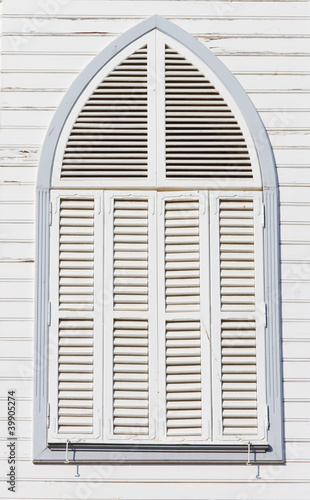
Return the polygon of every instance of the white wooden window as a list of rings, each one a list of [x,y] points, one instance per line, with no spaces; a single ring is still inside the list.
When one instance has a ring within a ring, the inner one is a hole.
[[[49,388],[50,420],[47,441],[52,444],[65,442],[110,444],[207,445],[267,444],[265,357],[265,317],[263,243],[264,209],[257,155],[251,135],[238,106],[220,80],[199,58],[178,42],[154,30],[129,45],[99,71],[80,95],[65,124],[56,150],[51,194],[51,230],[50,289],[51,311],[49,342]]]

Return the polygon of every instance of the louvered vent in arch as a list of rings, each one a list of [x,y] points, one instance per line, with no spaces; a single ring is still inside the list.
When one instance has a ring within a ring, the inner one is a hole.
[[[222,317],[221,322],[222,395],[223,435],[254,435],[258,433],[257,394],[256,332],[255,309],[255,281],[254,238],[254,223],[253,200],[247,199],[230,200],[222,198],[219,205],[220,235],[220,293]],[[224,316],[224,312],[233,313],[230,318]]]
[[[90,97],[83,107],[71,131],[64,153],[60,179],[83,179],[134,178],[146,178],[148,174],[148,99],[147,76],[147,47],[146,45],[128,57],[106,76]]]
[[[93,395],[94,321],[93,315],[94,303],[94,199],[71,199],[65,198],[60,200],[59,247],[59,336],[58,381],[58,434],[91,434],[93,430]],[[69,311],[79,311],[79,317],[68,318]],[[88,313],[83,319],[83,312]]]
[[[165,45],[165,89],[166,163],[166,177],[170,179],[194,178],[209,179],[253,179],[252,168],[248,149],[241,129],[232,111],[216,89],[198,69],[178,52]]]

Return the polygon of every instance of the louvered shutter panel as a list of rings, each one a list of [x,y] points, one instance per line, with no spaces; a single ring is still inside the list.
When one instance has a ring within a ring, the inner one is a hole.
[[[152,437],[150,417],[152,402],[152,398],[156,394],[151,385],[156,383],[156,365],[154,373],[149,354],[156,349],[156,311],[155,282],[153,282],[151,265],[156,266],[155,248],[156,234],[154,208],[154,195],[139,195],[129,197],[121,194],[106,198],[106,286],[110,288],[110,296],[107,302],[105,312],[105,407],[109,408],[105,423],[107,439],[148,439]]]
[[[263,360],[264,356],[264,324],[262,238],[262,201],[259,193],[252,196],[247,193],[232,196],[212,193],[211,198],[211,253],[212,327],[212,337],[214,357],[214,409],[215,431],[218,438],[223,439],[253,440],[262,439],[265,433],[264,380]]]
[[[192,63],[168,45],[165,45],[165,119],[166,175],[167,179],[223,179],[252,179],[253,176],[250,155],[240,126],[232,111],[220,93],[201,71],[196,68]]]
[[[107,75],[94,91],[82,108],[71,130],[64,153],[61,171],[61,179],[91,180],[115,178],[128,178],[139,179],[148,177],[148,48],[146,44],[129,56]]]
[[[207,238],[205,232],[208,226],[206,213],[201,207],[202,203],[198,194],[183,196],[162,195],[160,203],[159,226],[159,344],[161,348],[160,355],[163,361],[163,367],[161,371],[161,397],[164,402],[164,413],[163,418],[165,422],[164,439],[180,442],[196,439],[207,440],[210,406],[210,395],[209,391],[210,377],[208,334],[207,298],[206,293],[208,279],[207,260],[203,261],[205,255],[208,260]],[[205,312],[201,303],[205,303]]]
[[[101,224],[99,215],[100,207],[100,198],[91,194],[83,195],[69,195],[53,193],[52,200],[51,263],[51,282],[52,314],[50,351],[53,355],[50,361],[51,366],[50,387],[52,424],[50,433],[51,439],[66,438],[99,438],[100,400],[100,383],[97,372],[98,359],[95,363],[95,349],[100,349],[98,315],[101,306],[95,311],[96,290],[100,287],[100,275],[102,271],[95,247],[100,243]]]

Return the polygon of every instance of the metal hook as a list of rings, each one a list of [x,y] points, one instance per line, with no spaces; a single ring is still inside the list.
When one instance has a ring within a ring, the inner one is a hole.
[[[249,440],[248,445],[248,459],[246,464],[249,465],[251,464],[250,460],[250,456],[251,448],[250,449],[251,445],[251,443]]]
[[[69,463],[68,455],[68,451],[69,443],[70,442],[69,439],[66,441],[66,458],[65,463]]]
[[[75,477],[80,477],[79,469],[79,465],[77,463],[77,473],[76,471]]]

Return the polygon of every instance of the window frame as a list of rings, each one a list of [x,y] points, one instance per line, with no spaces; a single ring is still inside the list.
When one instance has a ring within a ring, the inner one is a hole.
[[[37,179],[36,230],[36,290],[35,313],[34,418],[33,463],[61,463],[67,460],[80,463],[98,462],[104,463],[249,463],[283,462],[283,449],[281,363],[280,266],[279,243],[279,198],[276,168],[271,146],[264,126],[255,108],[243,89],[231,73],[205,46],[178,27],[158,16],[153,16],[124,34],[100,53],[79,76],[68,91],[55,114],[46,136],[41,155]],[[49,276],[49,235],[51,211],[50,202],[51,180],[57,145],[65,123],[75,103],[89,82],[115,55],[137,39],[155,29],[161,31],[185,46],[212,69],[235,100],[249,129],[258,155],[263,187],[263,198],[265,213],[264,238],[264,266],[265,296],[267,316],[266,327],[266,387],[268,414],[268,444],[251,445],[227,444],[167,445],[109,444],[73,443],[47,445],[47,428],[50,418],[48,403],[48,344],[50,319]]]

